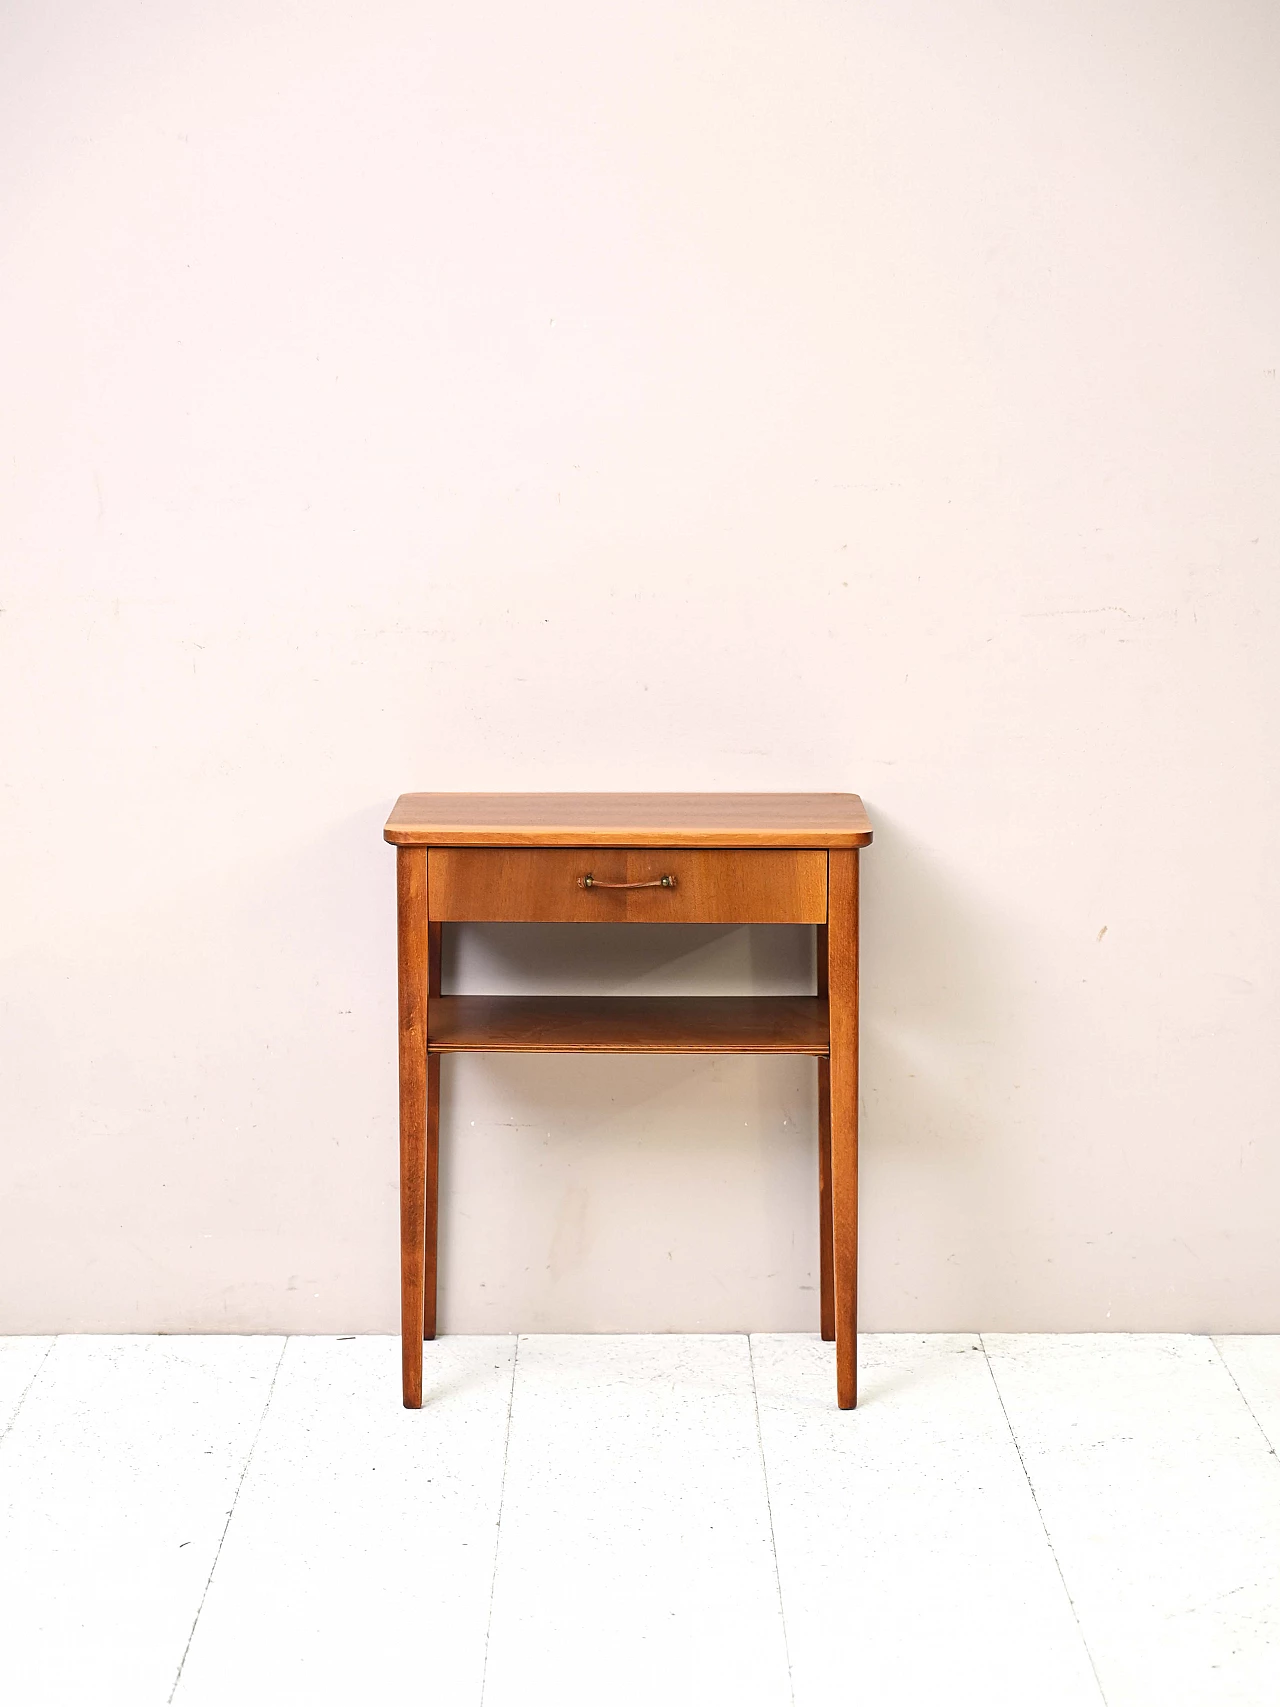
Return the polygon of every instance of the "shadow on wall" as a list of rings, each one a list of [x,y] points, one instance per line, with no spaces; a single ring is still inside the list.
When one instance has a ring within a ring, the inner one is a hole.
[[[443,931],[442,986],[445,993],[503,994],[545,993],[552,994],[803,994],[813,990],[814,952],[812,929],[794,926],[682,926],[638,924],[534,924],[448,925]]]
[[[809,1330],[817,1326],[816,1076],[812,1061],[792,1057],[494,1056],[446,1058],[442,1075],[440,1306],[444,1332],[740,1332],[748,1329]]]
[[[812,1061],[785,1057],[480,1056],[447,1059],[442,1078],[441,1321],[453,1331],[740,1331],[749,1327],[808,1328],[816,1322],[816,1080]],[[799,927],[684,927],[604,924],[459,926],[445,928],[443,989],[480,993],[805,993],[813,988],[813,932]]]
[[[981,895],[960,890],[938,856],[874,808],[875,842],[862,859],[862,1243],[860,1264],[863,1325],[869,1330],[963,1330],[991,1322],[991,1299],[1003,1284],[1009,1215],[1034,1187],[1026,1157],[1023,1073],[1018,1072],[1028,983],[1012,922]],[[921,1300],[929,1300],[929,1320],[921,1321]]]

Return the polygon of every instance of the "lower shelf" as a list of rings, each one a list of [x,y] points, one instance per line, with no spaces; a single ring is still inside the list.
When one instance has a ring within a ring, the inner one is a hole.
[[[818,997],[660,997],[454,996],[433,998],[429,1004],[429,1051],[726,1053],[828,1055],[828,1003]]]

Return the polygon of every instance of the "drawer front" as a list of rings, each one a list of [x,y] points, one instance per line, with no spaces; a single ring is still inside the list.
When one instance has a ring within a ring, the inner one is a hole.
[[[431,848],[428,861],[428,908],[431,921],[516,922],[825,923],[827,915],[827,853],[822,850],[736,850],[561,848]],[[643,884],[647,887],[613,888],[613,884]]]

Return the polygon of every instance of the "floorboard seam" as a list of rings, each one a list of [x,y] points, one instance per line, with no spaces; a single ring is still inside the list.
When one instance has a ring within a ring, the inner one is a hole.
[[[1218,1342],[1217,1336],[1208,1336],[1218,1358],[1228,1375],[1273,1458],[1280,1460],[1276,1447],[1255,1412],[1235,1375]]]
[[[795,1707],[795,1696],[784,1601],[782,1591],[766,1459],[765,1455],[754,1359],[752,1336],[748,1332],[747,1339],[758,1443],[764,1484],[771,1550],[774,1566],[781,1626],[788,1677],[789,1696],[791,1707]]]
[[[168,1699],[172,1703],[180,1682],[194,1636],[241,1491],[266,1419],[278,1376],[289,1341],[287,1334],[272,1375],[260,1417],[233,1494],[232,1504],[228,1511],[211,1566]]]
[[[495,1538],[494,1559],[486,1624],[479,1707],[483,1707],[487,1683],[487,1671],[492,1618],[498,1566],[501,1525],[504,1505],[511,1430],[511,1426],[520,1336],[516,1335],[509,1397]]]
[[[27,1398],[57,1342],[58,1336],[51,1336],[50,1342],[32,1375],[20,1395],[9,1422],[0,1434],[0,1446],[6,1440],[16,1423]]]
[[[983,1337],[980,1333],[978,1337],[984,1360],[1032,1499],[1045,1539],[1068,1601],[1103,1707],[1108,1707],[1107,1700],[1090,1646],[1084,1632],[1081,1620],[1046,1523],[1042,1509],[1019,1442],[1007,1410]]]

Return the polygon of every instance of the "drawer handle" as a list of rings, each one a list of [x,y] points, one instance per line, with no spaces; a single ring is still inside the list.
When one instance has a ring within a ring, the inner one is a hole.
[[[595,879],[590,872],[577,879],[578,887],[586,889],[598,888],[616,890],[633,890],[657,887],[672,889],[676,887],[676,877],[672,874],[665,874],[656,879],[638,882],[611,882]]]

